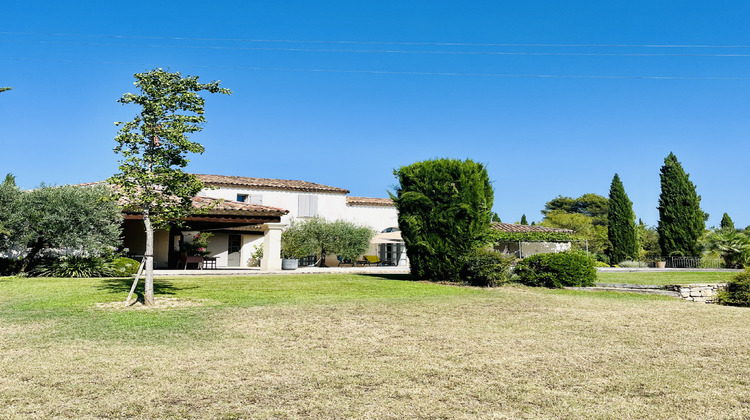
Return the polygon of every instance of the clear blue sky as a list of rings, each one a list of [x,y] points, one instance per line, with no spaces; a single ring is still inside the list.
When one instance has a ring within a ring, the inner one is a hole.
[[[503,221],[538,220],[544,204],[557,195],[576,196],[589,192],[607,195],[614,172],[620,175],[638,216],[651,225],[658,220],[659,168],[670,151],[675,153],[696,184],[711,225],[717,225],[724,211],[740,226],[750,225],[750,141],[750,1],[376,1],[174,1],[25,1],[0,2],[0,85],[15,88],[0,95],[0,173],[12,172],[22,187],[103,180],[116,171],[114,121],[130,120],[139,110],[115,101],[133,88],[133,73],[161,67],[200,77],[202,81],[220,80],[234,95],[207,98],[207,126],[194,139],[206,145],[206,153],[192,157],[191,172],[305,180],[345,188],[355,195],[384,197],[394,185],[393,168],[434,157],[469,158],[487,164],[495,189],[495,207]]]

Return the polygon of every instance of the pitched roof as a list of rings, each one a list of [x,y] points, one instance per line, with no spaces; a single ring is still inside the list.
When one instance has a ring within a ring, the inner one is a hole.
[[[310,182],[295,180],[288,180],[231,176],[221,175],[199,174],[193,174],[206,184],[214,186],[255,188],[260,189],[283,190],[310,192],[319,192],[332,193],[347,194],[351,191],[344,189]]]
[[[346,196],[347,205],[352,206],[354,205],[365,206],[394,207],[395,205],[392,199],[388,198],[378,198],[364,197],[360,197]]]
[[[280,208],[267,206],[247,203],[213,198],[202,196],[197,196],[192,198],[193,208],[202,208],[214,205],[205,214],[216,215],[226,214],[233,215],[248,215],[248,214],[260,216],[280,216],[288,214],[290,211]]]
[[[530,233],[534,232],[549,233],[564,233],[573,234],[575,231],[568,229],[556,228],[552,228],[541,226],[534,226],[515,224],[494,222],[491,224],[491,228],[498,231],[512,233]]]

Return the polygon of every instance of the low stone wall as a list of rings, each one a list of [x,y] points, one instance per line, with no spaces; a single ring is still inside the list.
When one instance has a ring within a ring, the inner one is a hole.
[[[666,286],[665,289],[674,291],[679,293],[680,298],[696,302],[709,303],[715,303],[717,292],[725,286],[725,284],[700,284],[678,285],[674,285]]]

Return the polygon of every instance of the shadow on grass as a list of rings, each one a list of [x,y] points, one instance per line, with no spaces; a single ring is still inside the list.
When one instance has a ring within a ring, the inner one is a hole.
[[[133,280],[132,278],[106,278],[108,279],[103,279],[101,284],[95,287],[100,290],[105,290],[114,293],[129,293],[132,286]],[[154,279],[154,294],[167,295],[174,295],[177,291],[184,290],[195,289],[199,286],[188,286],[178,287],[169,281],[158,279]],[[144,292],[144,279],[140,279],[135,291],[139,298],[141,298]]]
[[[415,281],[416,279],[410,274],[384,274],[366,273],[361,275],[369,277],[373,277],[385,280],[406,281]]]

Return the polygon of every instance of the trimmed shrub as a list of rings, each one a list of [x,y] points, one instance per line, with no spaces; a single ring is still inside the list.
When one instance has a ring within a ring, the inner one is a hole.
[[[537,254],[525,258],[516,265],[515,272],[519,277],[519,281],[524,285],[553,288],[593,286],[596,279],[596,271],[591,260],[582,254],[574,252],[565,252],[561,253]]]
[[[31,272],[31,276],[44,277],[59,277],[68,278],[73,277],[78,278],[103,277],[111,275],[110,266],[104,258],[98,257],[65,256],[58,258],[42,259]]]
[[[391,194],[398,213],[398,222],[406,248],[412,274],[416,279],[461,281],[461,272],[467,259],[474,255],[474,251],[490,244],[493,240],[490,224],[494,194],[485,165],[470,160],[438,159],[415,163],[398,169],[394,173],[400,182],[395,195]]]
[[[124,257],[120,257],[113,260],[109,265],[110,275],[114,276],[123,277],[128,277],[133,276],[137,272],[140,265],[138,261],[128,258]]]
[[[596,267],[610,267],[610,265],[604,262],[596,260],[592,260],[593,266]]]
[[[466,259],[461,274],[463,281],[468,284],[473,286],[488,287],[493,287],[508,281],[510,276],[510,267],[515,258],[508,255],[504,255],[494,251],[481,249],[476,251]]]
[[[739,306],[750,307],[750,270],[747,270],[738,274],[731,280],[727,283],[726,287],[717,294],[717,303],[730,306]]]

